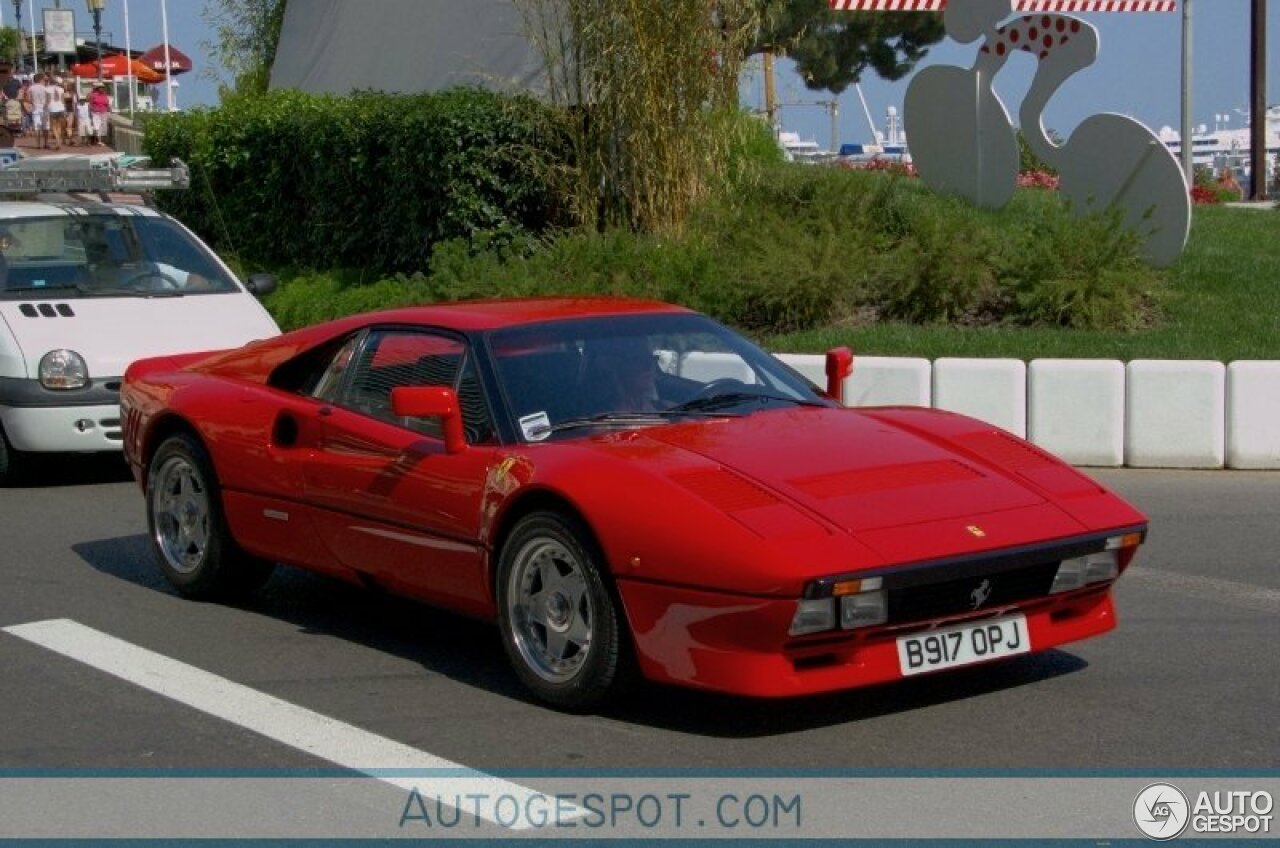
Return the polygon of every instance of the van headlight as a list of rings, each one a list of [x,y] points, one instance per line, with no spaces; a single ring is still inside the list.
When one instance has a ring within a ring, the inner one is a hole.
[[[45,388],[59,390],[83,388],[88,382],[88,371],[84,358],[74,351],[66,349],[57,349],[49,352],[42,357],[39,366],[39,382]]]

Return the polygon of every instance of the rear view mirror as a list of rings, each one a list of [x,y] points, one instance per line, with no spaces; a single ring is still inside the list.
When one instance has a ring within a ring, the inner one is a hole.
[[[842,346],[826,351],[825,370],[827,381],[826,391],[829,396],[842,404],[844,403],[844,381],[853,373],[853,354],[849,348]]]
[[[450,454],[461,453],[467,448],[460,406],[455,392],[447,387],[411,387],[396,387],[391,390],[392,409],[396,416],[423,418],[440,418],[446,451]]]
[[[267,273],[256,273],[251,275],[246,282],[246,287],[249,292],[256,296],[261,297],[271,293],[278,287],[278,280],[275,275]]]

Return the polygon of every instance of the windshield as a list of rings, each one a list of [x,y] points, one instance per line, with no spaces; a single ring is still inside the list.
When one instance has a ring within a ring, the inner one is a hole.
[[[744,415],[766,409],[804,405],[833,405],[811,383],[752,343],[706,317],[693,314],[627,315],[546,323],[494,332],[489,343],[504,394],[522,437],[530,442],[607,426],[635,426],[709,416]]]
[[[28,299],[32,297],[105,297],[201,294],[237,291],[239,286],[229,277],[209,251],[172,220],[154,216],[103,214],[72,215],[0,221],[0,299]]]

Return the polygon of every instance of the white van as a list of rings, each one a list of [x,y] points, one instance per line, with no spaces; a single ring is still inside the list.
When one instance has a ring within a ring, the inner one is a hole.
[[[27,454],[50,452],[101,452],[121,450],[121,423],[117,396],[126,366],[137,359],[177,353],[227,349],[280,333],[276,324],[256,298],[274,288],[275,278],[259,274],[243,284],[213,252],[179,222],[145,205],[66,196],[60,200],[0,201],[0,486],[12,480],[16,462]],[[0,194],[13,194],[22,187],[61,190],[83,185],[95,190],[180,186],[186,171],[129,171],[88,162],[88,157],[67,157],[59,161],[25,160],[13,169],[0,169]]]

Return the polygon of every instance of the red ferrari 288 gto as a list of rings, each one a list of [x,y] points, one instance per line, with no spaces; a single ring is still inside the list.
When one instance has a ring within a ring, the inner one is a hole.
[[[126,456],[145,493],[151,539],[166,578],[187,597],[223,598],[255,589],[282,562],[495,621],[515,672],[538,698],[564,709],[592,709],[632,677],[751,696],[788,696],[845,689],[1038,651],[1108,631],[1115,625],[1111,587],[1145,537],[1145,516],[1105,488],[1046,452],[989,424],[944,411],[913,407],[845,408],[836,399],[849,362],[847,350],[828,353],[828,386],[823,389],[710,318],[672,305],[634,300],[563,298],[459,303],[362,314],[220,353],[142,360],[129,369],[122,392]]]

